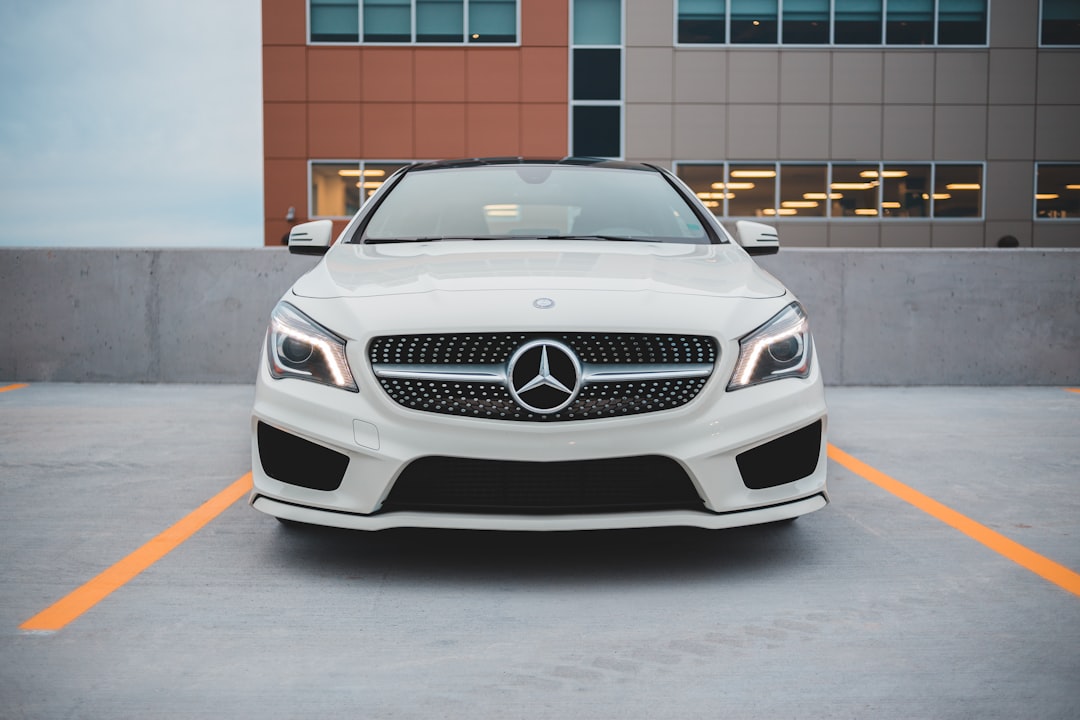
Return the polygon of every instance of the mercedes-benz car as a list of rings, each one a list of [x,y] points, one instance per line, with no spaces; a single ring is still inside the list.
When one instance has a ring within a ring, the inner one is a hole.
[[[787,521],[827,505],[825,449],[827,414],[822,380],[806,312],[793,294],[750,257],[778,251],[777,233],[768,225],[739,221],[732,236],[685,184],[667,170],[647,164],[585,159],[535,160],[504,158],[419,163],[404,168],[385,180],[335,239],[329,219],[294,226],[288,241],[290,252],[325,256],[296,282],[272,311],[257,377],[252,423],[253,507],[285,522],[370,530],[405,527],[511,530],[570,530],[672,526],[718,528]]]

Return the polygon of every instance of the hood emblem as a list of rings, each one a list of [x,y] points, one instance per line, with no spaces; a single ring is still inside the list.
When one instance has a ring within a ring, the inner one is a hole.
[[[545,297],[535,299],[532,303],[535,308],[540,309],[550,309],[555,306],[555,302],[553,299]]]
[[[561,343],[549,340],[536,340],[521,346],[510,358],[508,370],[508,388],[512,397],[523,409],[542,415],[554,414],[570,405],[576,398],[581,388],[582,374],[580,362],[572,350]]]

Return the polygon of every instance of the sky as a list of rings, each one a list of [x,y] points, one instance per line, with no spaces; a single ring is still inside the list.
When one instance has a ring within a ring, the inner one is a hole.
[[[0,246],[157,247],[251,247],[263,244],[260,0],[1,0],[0,5]]]

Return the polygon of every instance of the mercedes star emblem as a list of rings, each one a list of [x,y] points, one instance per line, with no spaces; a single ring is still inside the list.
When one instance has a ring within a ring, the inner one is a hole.
[[[553,414],[569,406],[577,396],[581,386],[582,373],[579,360],[571,349],[561,343],[550,340],[535,340],[520,347],[510,358],[508,377],[510,394],[521,407],[531,412],[544,415]]]

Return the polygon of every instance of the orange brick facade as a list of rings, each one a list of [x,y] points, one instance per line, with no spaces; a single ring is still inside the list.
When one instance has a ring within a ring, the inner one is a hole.
[[[291,225],[285,218],[289,207],[295,208],[295,223],[308,220],[308,160],[401,160],[513,155],[555,157],[568,155],[568,0],[521,0],[521,47],[308,45],[306,0],[263,0],[264,204],[266,245],[278,245]]]

